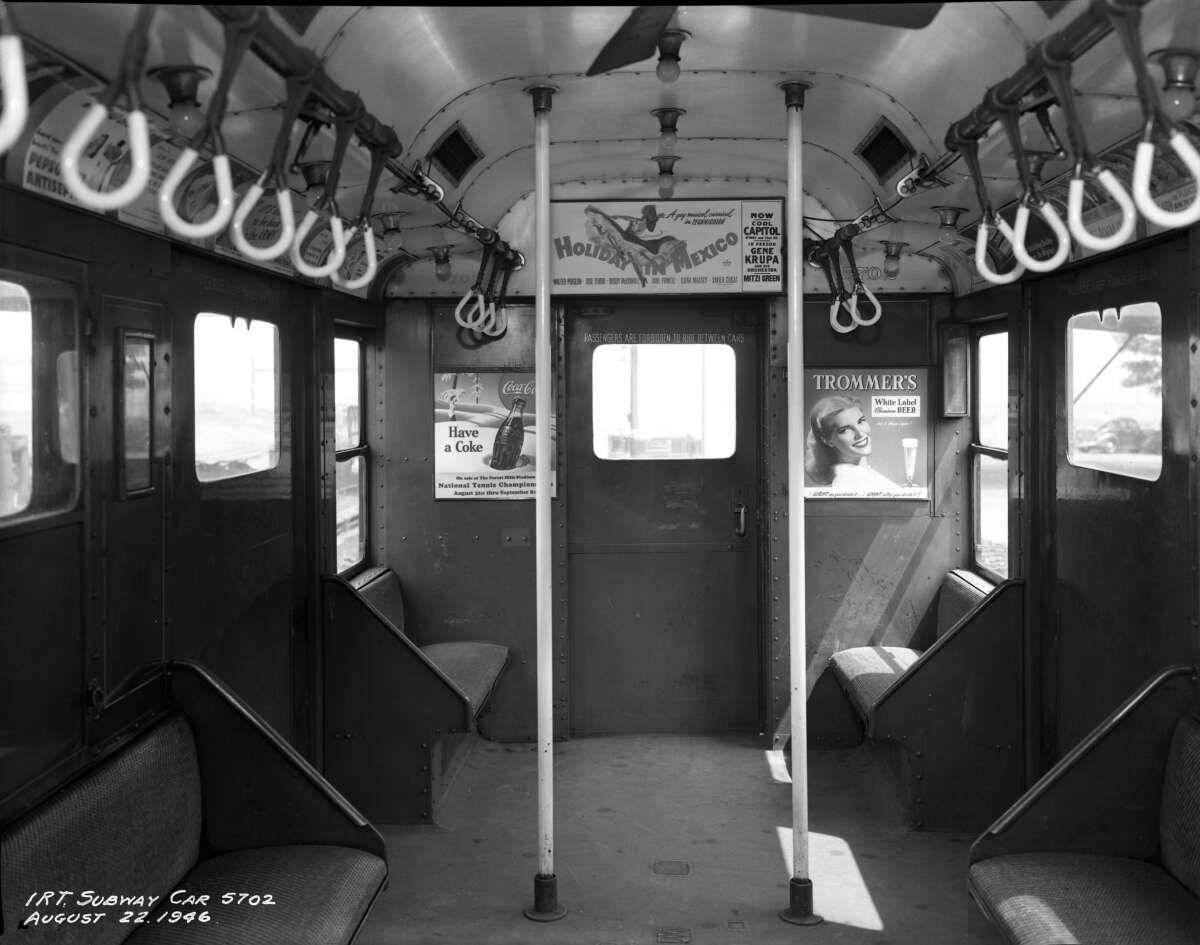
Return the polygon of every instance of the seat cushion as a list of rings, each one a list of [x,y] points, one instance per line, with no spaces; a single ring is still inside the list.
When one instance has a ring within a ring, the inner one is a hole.
[[[1034,853],[1003,856],[977,862],[969,870],[971,890],[988,911],[1005,927],[1014,945],[1195,945],[1200,939],[1200,901],[1162,868],[1154,864],[1126,858],[1076,853]]]
[[[1176,726],[1168,754],[1161,805],[1160,822],[1161,858],[1166,869],[1195,895],[1200,897],[1200,719],[1186,715]],[[1196,939],[1200,942],[1200,929]]]
[[[386,876],[385,862],[370,853],[338,846],[298,845],[256,848],[224,854],[202,861],[175,886],[176,903],[163,903],[129,940],[129,945],[344,945],[351,940]],[[225,893],[270,896],[274,904],[222,903]],[[208,912],[209,921],[170,921],[173,913],[197,913]],[[208,903],[184,903],[180,891],[191,897],[208,896]]]
[[[198,856],[201,819],[200,779],[194,741],[185,717],[175,713],[43,803],[0,836],[0,853],[5,929],[23,942],[51,942],[55,945],[115,945],[126,938],[131,926],[119,922],[121,908],[62,906],[25,907],[26,900],[32,893],[50,890],[94,891],[99,895],[153,896],[166,894],[192,867]],[[30,925],[24,932],[15,930],[35,912],[57,914],[107,912],[105,919],[89,925]]]
[[[875,647],[857,647],[841,651],[833,655],[831,661],[837,676],[858,712],[865,718],[874,704],[891,683],[919,658],[920,652],[909,648],[889,646]]]
[[[475,716],[481,711],[508,659],[508,648],[501,645],[483,642],[470,641],[433,644],[421,648],[423,653],[464,692]]]

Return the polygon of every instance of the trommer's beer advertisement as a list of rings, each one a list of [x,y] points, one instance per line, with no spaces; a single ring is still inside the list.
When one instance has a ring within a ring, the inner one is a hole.
[[[436,372],[433,377],[434,407],[434,497],[438,499],[531,499],[535,497],[536,459],[536,434],[535,415],[537,391],[534,374],[508,371],[477,371],[462,373]],[[551,464],[553,460],[554,422],[551,418]],[[551,494],[554,495],[554,472],[551,468]]]
[[[928,441],[927,412],[929,408],[928,371],[923,368],[897,368],[861,370],[837,368],[807,370],[805,377],[805,436],[804,469],[805,497],[813,499],[874,498],[893,499],[928,499]]]
[[[551,205],[552,291],[557,294],[753,293],[782,291],[782,203],[778,200],[746,201],[710,200],[639,202],[556,202]]]

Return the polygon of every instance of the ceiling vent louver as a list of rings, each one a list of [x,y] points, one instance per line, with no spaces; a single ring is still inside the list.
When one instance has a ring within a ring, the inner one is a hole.
[[[888,119],[881,116],[874,126],[854,151],[874,172],[880,184],[884,184],[892,175],[902,168],[906,168],[915,154],[915,150]]]
[[[456,122],[442,136],[428,154],[428,158],[449,180],[452,186],[457,186],[465,177],[470,168],[480,160],[482,153],[461,124]]]

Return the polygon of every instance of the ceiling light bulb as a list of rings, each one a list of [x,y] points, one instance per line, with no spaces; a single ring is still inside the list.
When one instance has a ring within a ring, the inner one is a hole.
[[[883,241],[885,252],[883,274],[887,279],[895,278],[899,275],[902,249],[909,243],[901,242]]]
[[[1167,48],[1152,52],[1146,57],[1150,62],[1157,63],[1163,70],[1165,83],[1160,96],[1160,104],[1165,114],[1173,121],[1180,121],[1191,117],[1196,107],[1195,81],[1198,67],[1198,54],[1196,50],[1183,48]]]
[[[659,178],[658,194],[663,199],[670,199],[674,196],[675,188],[675,180],[672,174],[662,174]]]
[[[676,132],[672,131],[665,131],[660,136],[659,149],[660,153],[671,154],[675,153],[678,142],[678,136]]]
[[[1191,117],[1196,108],[1196,95],[1193,89],[1185,86],[1168,87],[1163,90],[1161,97],[1162,108],[1166,115],[1177,122]]]
[[[174,133],[182,138],[191,139],[199,129],[204,116],[203,111],[197,101],[190,101],[177,103],[169,106],[169,126]]]
[[[435,266],[435,275],[439,281],[448,281],[451,275],[451,265],[448,259],[437,262]]]
[[[679,79],[681,69],[678,58],[668,57],[663,57],[659,59],[656,69],[656,75],[659,80],[665,83],[673,83]]]

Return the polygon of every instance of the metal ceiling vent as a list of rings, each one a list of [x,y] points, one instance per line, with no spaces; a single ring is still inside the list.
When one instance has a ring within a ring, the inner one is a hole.
[[[888,119],[881,116],[863,140],[855,149],[854,153],[862,158],[875,174],[880,184],[884,184],[896,171],[906,166],[915,155],[915,150]]]
[[[440,138],[429,153],[427,158],[456,186],[461,183],[469,169],[481,159],[482,153],[460,122],[456,122]]]

